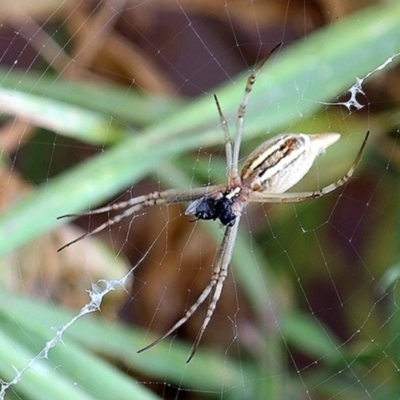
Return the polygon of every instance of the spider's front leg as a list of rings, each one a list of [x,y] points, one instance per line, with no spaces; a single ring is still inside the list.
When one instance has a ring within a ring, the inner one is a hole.
[[[231,227],[227,227],[225,231],[221,246],[218,252],[213,271],[213,274],[210,282],[192,306],[188,309],[183,317],[168,331],[163,335],[145,347],[139,350],[138,353],[143,352],[153,347],[171,334],[188,321],[210,294],[213,290],[211,301],[208,307],[206,316],[190,352],[187,362],[190,362],[196,352],[204,332],[210,321],[222,293],[223,285],[227,275],[229,266],[231,261],[239,225],[238,223]]]
[[[100,232],[107,228],[112,226],[118,223],[122,220],[133,215],[143,208],[161,205],[176,204],[194,200],[211,192],[214,192],[221,189],[221,186],[209,186],[207,187],[203,187],[184,190],[168,189],[170,190],[152,192],[146,195],[138,196],[131,199],[87,212],[79,214],[68,214],[60,216],[56,219],[69,218],[74,218],[84,216],[89,216],[97,214],[108,213],[112,211],[125,210],[118,214],[91,231],[87,232],[59,248],[58,253],[73,244],[78,242],[86,237]]]
[[[232,259],[235,244],[239,225],[240,215],[237,219],[236,224],[232,227],[227,227],[225,233],[221,246],[217,261],[217,264],[219,264],[218,273],[214,280],[215,289],[204,320],[192,348],[188,358],[186,362],[188,363],[194,356],[200,343],[202,337],[213,315],[218,302],[221,296],[224,282],[228,273],[228,269]],[[212,284],[213,280],[209,283]]]

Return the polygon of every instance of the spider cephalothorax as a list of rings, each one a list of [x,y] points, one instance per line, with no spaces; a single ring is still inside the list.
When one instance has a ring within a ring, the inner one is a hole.
[[[60,248],[59,251],[89,235],[99,232],[133,215],[144,207],[157,206],[191,202],[185,212],[186,215],[194,215],[197,219],[212,220],[218,219],[226,226],[221,244],[213,266],[213,274],[210,282],[195,302],[185,313],[183,317],[162,336],[139,351],[139,353],[154,346],[185,323],[209,296],[212,296],[205,317],[187,361],[191,359],[196,351],[205,330],[213,314],[220,296],[232,257],[242,211],[247,203],[296,203],[321,197],[343,185],[349,180],[361,158],[369,134],[368,132],[354,162],[346,174],[337,181],[314,192],[285,192],[300,181],[309,170],[317,157],[325,152],[327,148],[339,139],[340,133],[326,133],[317,135],[289,134],[278,135],[264,142],[249,155],[239,173],[238,167],[239,155],[245,111],[255,79],[267,57],[259,65],[248,79],[243,98],[238,110],[235,141],[231,139],[226,121],[216,96],[214,96],[225,137],[225,149],[227,161],[228,177],[228,186],[216,185],[206,186],[184,190],[170,189],[136,197],[82,214],[68,214],[58,218],[100,214],[121,209],[121,213],[91,231],[84,234]]]
[[[215,194],[212,194],[201,197],[192,202],[185,211],[185,215],[194,215],[197,219],[210,220],[214,220],[219,219],[222,224],[231,228],[235,223],[237,215],[232,208],[233,204],[237,201],[242,190],[238,187],[232,189],[228,189],[222,192],[220,191]]]

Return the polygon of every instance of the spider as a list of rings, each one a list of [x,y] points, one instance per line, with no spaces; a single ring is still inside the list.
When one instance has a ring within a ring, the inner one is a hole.
[[[187,362],[191,360],[196,352],[202,337],[212,317],[221,294],[233,253],[240,220],[244,209],[248,203],[296,203],[321,197],[344,185],[352,176],[362,156],[369,134],[367,133],[356,157],[348,172],[334,183],[313,192],[284,193],[305,176],[313,164],[317,156],[324,154],[326,149],[340,138],[340,133],[310,134],[284,133],[271,138],[260,145],[246,159],[240,171],[238,165],[246,106],[257,76],[268,58],[278,45],[261,61],[248,78],[243,97],[238,109],[236,124],[236,134],[233,140],[216,94],[214,98],[225,139],[225,149],[227,164],[228,177],[226,185],[215,185],[184,190],[169,189],[150,193],[81,214],[67,214],[57,218],[87,216],[119,210],[122,212],[93,230],[86,233],[61,247],[60,251],[90,235],[97,233],[133,215],[144,207],[175,204],[190,202],[184,215],[192,215],[199,220],[218,220],[225,227],[222,242],[217,253],[210,282],[184,316],[163,335],[139,351],[139,353],[149,349],[171,334],[186,322],[197,310],[202,303],[211,295],[211,300],[203,322],[189,354]]]

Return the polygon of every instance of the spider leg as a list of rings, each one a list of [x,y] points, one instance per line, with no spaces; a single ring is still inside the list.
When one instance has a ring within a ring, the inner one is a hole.
[[[216,95],[214,93],[214,97],[220,118],[221,126],[223,130],[225,138],[225,148],[227,165],[228,175],[230,179],[232,176],[232,159],[233,155],[232,150],[232,142],[231,137],[225,116],[224,116],[218,99]]]
[[[217,256],[213,273],[210,283],[204,290],[193,305],[188,309],[183,317],[169,330],[162,336],[145,347],[139,350],[138,353],[143,352],[153,347],[172,333],[181,326],[196,312],[200,305],[204,302],[211,292],[214,287],[216,287],[211,303],[207,311],[206,319],[204,321],[189,356],[187,362],[189,362],[195,353],[197,349],[202,336],[211,318],[217,303],[220,297],[224,280],[225,280],[233,249],[239,223],[237,223],[232,227],[227,227],[225,231],[221,246]]]
[[[87,232],[70,242],[64,245],[56,251],[59,252],[73,244],[80,241],[86,237],[100,232],[106,228],[111,226],[132,215],[136,212],[145,207],[149,207],[166,204],[175,204],[183,202],[195,200],[197,198],[221,189],[221,186],[214,186],[203,187],[180,191],[172,189],[159,192],[153,192],[147,195],[139,196],[133,198],[129,200],[118,203],[81,214],[67,214],[59,217],[56,219],[71,217],[90,216],[96,214],[104,213],[115,210],[120,210],[126,208],[121,214],[119,214],[100,225],[92,231]]]
[[[97,209],[82,213],[77,213],[67,214],[57,217],[57,219],[70,218],[75,217],[87,216],[106,213],[111,211],[115,211],[134,206],[140,204],[144,202],[148,199],[157,197],[160,192],[153,192],[148,195],[139,196],[128,200],[127,201],[123,201],[106,206]]]
[[[163,335],[156,340],[151,343],[143,348],[137,351],[137,353],[141,353],[153,347],[171,334],[181,326],[195,313],[199,306],[203,303],[210,293],[212,289],[215,285],[217,281],[216,277],[219,272],[215,268],[212,279],[210,283],[204,290],[193,305],[187,310],[184,316]]]
[[[106,228],[110,227],[119,222],[123,219],[133,214],[137,211],[146,206],[144,203],[140,204],[140,203],[135,206],[132,206],[124,211],[124,212],[107,221],[100,225],[92,231],[87,232],[73,240],[74,241],[69,242],[58,249],[57,252],[59,252],[72,245],[73,244],[78,242],[88,236],[90,236],[100,232]]]
[[[249,193],[248,202],[269,203],[296,203],[321,197],[333,191],[347,183],[352,176],[360,161],[366,145],[370,132],[368,131],[353,163],[346,174],[335,182],[319,190],[312,192],[301,192],[295,193],[291,192],[287,193],[273,193],[253,192]]]
[[[116,211],[125,208],[137,205],[151,199],[155,200],[160,199],[160,202],[154,204],[154,205],[167,203],[170,204],[188,201],[191,201],[208,193],[211,193],[219,190],[224,186],[220,185],[214,185],[212,186],[208,186],[190,189],[182,190],[171,189],[160,192],[156,191],[146,195],[139,196],[103,207],[90,211],[82,213],[75,213],[67,214],[57,217],[57,219],[76,217],[88,216],[96,214],[100,214],[112,211]]]
[[[234,226],[226,229],[226,233],[222,243],[223,253],[221,256],[220,266],[214,292],[211,301],[207,310],[206,316],[195,340],[188,358],[186,362],[190,362],[196,352],[202,337],[213,315],[218,302],[222,293],[223,285],[228,273],[228,269],[231,261],[239,225],[240,217],[239,215]]]
[[[274,52],[276,50],[283,44],[279,43],[269,52],[267,56],[263,58],[249,77],[246,86],[242,101],[239,106],[237,119],[236,124],[236,134],[234,144],[233,154],[232,169],[232,175],[237,177],[238,171],[238,166],[239,154],[243,132],[243,128],[244,118],[249,97],[255,82],[256,78],[261,70],[265,63]]]

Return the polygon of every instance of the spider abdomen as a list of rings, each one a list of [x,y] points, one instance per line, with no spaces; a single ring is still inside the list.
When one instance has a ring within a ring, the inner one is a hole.
[[[247,158],[241,171],[242,184],[254,191],[263,191],[273,193],[283,193],[300,181],[307,174],[314,162],[316,157],[325,153],[325,149],[338,140],[341,134],[336,133],[329,133],[327,134],[306,135],[304,134],[283,134],[272,138],[263,143],[252,152]]]

